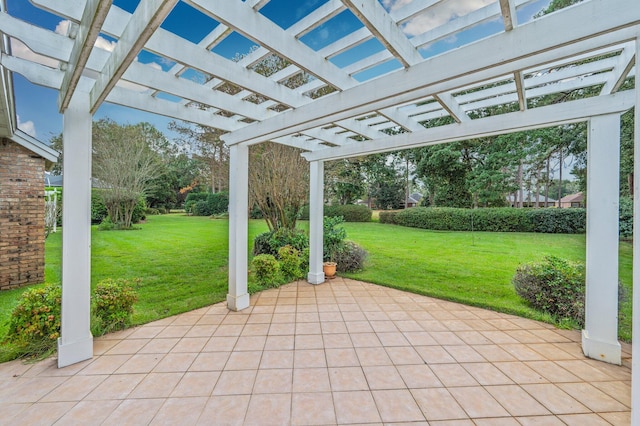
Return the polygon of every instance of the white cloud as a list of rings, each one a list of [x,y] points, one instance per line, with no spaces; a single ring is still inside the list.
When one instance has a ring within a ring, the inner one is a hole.
[[[162,71],[163,70],[161,65],[155,62],[151,62],[146,64],[145,65],[149,66],[154,69]]]
[[[34,122],[32,121],[21,122],[20,117],[21,116],[17,115],[17,127],[24,132],[29,135],[33,137],[36,137],[36,131]]]
[[[114,49],[117,43],[114,41],[110,41],[100,36],[98,36],[95,42],[95,47],[97,47],[107,51],[112,52]]]
[[[61,20],[57,25],[55,29],[55,33],[65,36],[67,36],[70,28],[71,22],[68,20]]]
[[[403,31],[408,35],[413,36],[418,35],[444,24],[457,17],[463,16],[494,2],[494,0],[450,0],[439,3],[432,7],[426,12],[411,19],[404,26]],[[415,0],[382,0],[384,5],[388,10],[392,11],[396,10],[413,2]]]

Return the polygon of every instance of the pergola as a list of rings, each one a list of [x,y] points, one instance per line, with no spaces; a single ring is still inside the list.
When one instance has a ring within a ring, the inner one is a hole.
[[[588,0],[557,12],[520,24],[517,15],[531,0],[485,0],[477,7],[422,27],[410,24],[448,13],[461,0],[415,0],[390,10],[377,0],[324,0],[285,29],[263,13],[270,0],[141,0],[132,14],[106,0],[31,0],[33,4],[71,22],[65,35],[12,17],[2,5],[0,29],[4,36],[1,59],[4,99],[12,100],[11,75],[16,72],[35,84],[59,90],[58,107],[63,114],[64,166],[62,301],[62,331],[58,347],[58,365],[62,367],[93,357],[90,327],[90,197],[92,116],[104,101],[224,130],[223,139],[230,148],[229,309],[240,310],[250,306],[247,290],[248,159],[249,145],[269,141],[301,148],[310,166],[310,284],[323,283],[322,265],[323,174],[325,161],[588,120],[588,198],[600,200],[587,206],[587,312],[582,344],[586,356],[615,364],[621,363],[621,349],[617,339],[618,279],[618,211],[620,115],[640,102],[640,89],[620,90],[631,78],[640,79],[639,67],[634,66],[640,51],[640,8],[635,0]],[[179,11],[201,14],[210,25],[198,41],[162,26]],[[305,37],[320,29],[331,30],[333,21],[346,17],[361,21],[356,29],[318,46]],[[215,52],[216,47],[232,36],[254,42],[259,47],[235,62]],[[267,77],[255,72],[254,65],[273,54],[287,60],[291,65]],[[544,106],[537,101],[546,95],[572,92],[583,88],[597,95]],[[483,33],[470,42],[430,57],[428,48],[451,38]],[[640,366],[634,358],[633,379],[634,422],[640,422]],[[640,225],[640,162],[636,162],[634,222]],[[167,70],[143,64],[136,59],[143,52],[173,65]],[[16,39],[44,60],[21,58],[11,52]],[[640,285],[640,246],[634,245],[634,287]],[[118,41],[112,51],[104,50],[94,43],[102,35]],[[447,116],[452,124],[426,128],[424,122]],[[634,314],[634,349],[640,348],[640,323]],[[502,114],[486,116],[483,110],[502,105]],[[289,85],[291,78],[304,73],[303,85]],[[634,294],[634,312],[640,312],[640,296]],[[289,0],[271,0],[271,4],[298,4]],[[640,140],[640,125],[635,128],[635,141]],[[640,114],[636,108],[635,123],[640,122]],[[232,84],[237,91],[222,90]],[[636,143],[636,155],[640,156],[640,144]],[[376,47],[362,49],[369,42]]]

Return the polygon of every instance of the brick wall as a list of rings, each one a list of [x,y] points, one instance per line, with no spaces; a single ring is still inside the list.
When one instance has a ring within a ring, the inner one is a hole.
[[[44,282],[44,258],[45,224],[44,174],[45,160],[18,144],[6,139],[0,139],[0,290],[13,288],[32,283]]]

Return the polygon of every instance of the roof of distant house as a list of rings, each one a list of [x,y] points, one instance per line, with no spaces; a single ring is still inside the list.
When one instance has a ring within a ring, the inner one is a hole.
[[[561,198],[560,202],[562,203],[577,202],[583,202],[584,200],[584,196],[582,192],[577,192],[579,193],[571,194],[567,195]]]

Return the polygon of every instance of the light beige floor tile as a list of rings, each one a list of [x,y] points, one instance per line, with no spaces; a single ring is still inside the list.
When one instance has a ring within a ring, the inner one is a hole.
[[[580,402],[588,408],[595,412],[604,412],[623,411],[627,410],[627,407],[618,401],[588,383],[565,383],[561,384],[558,384],[558,387]]]
[[[423,388],[442,387],[443,385],[428,365],[405,365],[396,367],[408,388]]]
[[[493,343],[489,339],[478,331],[459,331],[455,334],[463,341],[469,345],[484,345]]]
[[[382,422],[376,406],[371,392],[367,391],[351,391],[347,392],[333,392],[333,400],[335,408],[337,421],[342,424],[349,423],[367,423]]]
[[[520,387],[516,385],[504,385],[502,386],[488,386],[484,388],[513,416],[533,416],[550,415],[550,412]]]
[[[214,333],[217,328],[217,325],[198,324],[193,326],[184,336],[186,338],[190,338],[205,337],[209,338],[213,336]]]
[[[631,383],[628,381],[612,381],[610,382],[594,382],[591,384],[613,398],[622,403],[629,408],[631,405]]]
[[[592,414],[583,414],[561,415],[557,416],[568,426],[607,426],[611,424],[596,414],[590,413]]]
[[[468,419],[467,414],[449,392],[443,388],[432,388],[430,389],[412,389],[411,392],[423,413],[431,425],[433,421],[444,420]]]
[[[461,364],[465,370],[471,374],[477,382],[484,386],[512,384],[512,380],[502,373],[498,368],[491,364],[486,362],[484,363],[469,363]]]
[[[159,398],[155,399],[125,399],[108,417],[103,424],[124,425],[148,424],[153,418],[165,401],[165,399]]]
[[[478,382],[459,364],[435,364],[429,366],[444,386],[448,387],[465,386],[477,386]]]
[[[415,348],[425,363],[430,364],[453,363],[456,361],[442,346],[419,346]]]
[[[246,413],[249,403],[250,395],[233,395],[231,396],[214,396],[209,399],[204,408],[201,414],[197,424],[206,426],[213,425],[222,425],[226,426],[239,425],[243,424]]]
[[[198,355],[197,353],[169,353],[163,357],[157,365],[153,368],[152,372],[183,372],[188,370]]]
[[[361,367],[340,367],[338,368],[329,368],[328,371],[331,384],[331,390],[334,392],[341,391],[345,391],[368,390],[369,388],[367,381]]]
[[[150,373],[161,360],[165,356],[162,354],[154,354],[136,353],[116,370],[116,374],[146,373]]]
[[[463,408],[469,416],[473,418],[490,417],[504,417],[510,415],[483,387],[450,387],[448,389],[451,394]]]
[[[253,390],[253,394],[268,393],[291,393],[293,384],[293,369],[267,369],[265,370],[259,370],[257,375]]]
[[[626,411],[624,412],[600,413],[599,415],[613,425],[631,425],[631,411]]]
[[[196,358],[190,366],[188,371],[220,371],[224,369],[227,362],[232,352],[201,352]]]
[[[170,395],[172,398],[181,397],[206,397],[210,396],[215,385],[220,375],[220,371],[208,372],[199,371],[197,372],[189,372],[185,373]]]
[[[292,414],[291,423],[295,425],[327,425],[336,423],[335,410],[333,403],[332,393],[328,392],[318,392],[314,393],[294,393],[292,396]]]
[[[191,326],[187,325],[171,325],[164,328],[155,338],[180,338],[184,337],[186,333],[190,330]]]
[[[296,350],[313,349],[323,349],[324,347],[323,339],[321,334],[299,334],[295,336],[295,341],[294,346]]]
[[[295,339],[294,335],[271,335],[267,337],[264,350],[266,351],[277,350],[293,350],[295,346]]]
[[[172,392],[183,376],[183,373],[173,373],[151,373],[147,375],[129,395],[129,398],[167,398]]]
[[[499,418],[484,418],[474,419],[475,426],[521,426],[519,422],[513,418],[509,417],[503,417]]]
[[[309,322],[297,323],[295,330],[296,335],[318,335],[322,333],[321,328],[319,320],[318,322]]]
[[[545,383],[549,381],[524,363],[518,361],[516,362],[503,362],[493,363],[498,368],[508,377],[517,384],[522,384]]]
[[[356,347],[355,350],[361,365],[364,366],[389,365],[393,365],[392,364],[391,360],[387,354],[386,350],[382,347]]]
[[[174,346],[179,342],[180,338],[158,338],[158,337],[151,340],[142,348],[138,352],[138,354],[164,354],[169,353]]]
[[[442,346],[457,362],[462,363],[485,362],[487,361],[476,351],[470,346],[466,345],[452,345],[448,346]]]
[[[394,422],[405,422],[424,421],[425,418],[412,395],[407,389],[401,390],[380,390],[372,392],[380,415],[383,422],[387,423]]]
[[[15,424],[30,426],[55,424],[54,423],[72,409],[76,402],[49,402],[47,403],[40,403],[30,406],[19,415],[19,422]]]
[[[386,351],[389,357],[394,365],[401,365],[422,364],[425,362],[422,358],[414,348],[410,346],[403,346],[401,347],[386,347]]]
[[[245,420],[245,425],[263,425],[267,424],[276,425],[285,425],[290,423],[291,409],[291,393],[283,394],[255,394],[251,396]]]
[[[89,394],[83,399],[87,401],[98,400],[106,400],[125,399],[133,390],[146,376],[145,374],[118,374],[109,376]]]
[[[490,344],[492,345],[472,345],[473,349],[477,351],[481,355],[488,361],[493,362],[516,361],[517,359],[512,355],[507,352],[498,345]]]
[[[172,348],[171,352],[178,353],[199,353],[203,348],[210,338],[206,337],[184,337]]]
[[[352,348],[354,346],[351,340],[350,334],[329,334],[323,335],[324,349],[348,348]]]
[[[324,392],[331,391],[331,386],[329,381],[328,370],[325,368],[298,368],[293,371],[293,393],[304,392],[302,393],[311,392]]]
[[[209,339],[209,340],[203,349],[203,352],[217,352],[221,351],[224,352],[228,352],[232,350],[236,343],[238,338],[237,336],[215,336]]]
[[[212,395],[216,396],[223,395],[246,395],[251,394],[257,373],[257,370],[240,370],[238,371],[223,371],[218,379],[213,391]]]
[[[338,367],[357,366],[361,365],[354,349],[352,348],[337,348],[335,349],[325,349],[325,353],[328,367]]]
[[[382,344],[379,339],[376,333],[355,333],[350,335],[350,337],[354,347],[358,348],[359,347],[382,347]]]
[[[266,334],[261,336],[240,336],[234,348],[234,351],[261,351],[264,349],[266,341]]]
[[[398,331],[393,331],[391,332],[378,332],[376,333],[379,339],[383,346],[387,347],[398,346],[410,346],[410,344],[402,332]]]
[[[407,389],[407,386],[400,375],[395,366],[372,366],[368,367],[362,367],[368,384],[371,390]]]
[[[290,369],[293,368],[294,352],[291,350],[279,350],[275,351],[264,351],[261,359],[259,369],[279,369],[286,368]]]
[[[577,382],[581,380],[579,378],[560,366],[556,363],[552,361],[534,361],[524,363],[545,378],[550,382],[556,383],[569,382]]]
[[[320,349],[312,349],[308,350],[296,350],[294,353],[294,368],[310,368],[325,367],[327,366],[326,361],[324,350]]]
[[[89,401],[85,400],[79,402],[62,417],[60,419],[58,423],[61,425],[100,425],[118,406],[123,401],[116,400]]]
[[[291,335],[295,335],[295,323],[291,322],[287,322],[279,323],[275,322],[275,317],[274,320],[271,324],[269,331],[269,336]],[[277,314],[274,314],[274,318]]]
[[[321,321],[321,325],[322,333],[324,334],[347,333],[347,329],[345,323],[341,321]]]
[[[39,401],[46,402],[78,401],[82,399],[101,383],[107,377],[102,375],[97,375],[95,376],[75,376],[71,377],[59,386],[45,396]]]
[[[235,324],[221,324],[214,333],[214,336],[219,337],[239,337],[245,325]]]
[[[522,388],[534,398],[544,405],[546,408],[554,414],[570,414],[585,413],[589,412],[588,408],[563,391],[557,386],[553,384],[533,384],[529,385],[523,385]]]
[[[443,345],[461,345],[465,344],[454,332],[448,331],[430,331],[431,335],[438,344]]]
[[[526,426],[565,426],[565,423],[561,421],[558,417],[551,415],[547,416],[540,416],[518,417],[516,418],[521,425]]]
[[[131,355],[102,355],[94,360],[94,361],[85,368],[77,374],[84,375],[109,374],[112,374],[119,368],[129,359],[131,358]]]
[[[153,425],[174,425],[179,424],[186,425],[195,424],[200,416],[207,401],[207,397],[189,397],[187,398],[173,398],[167,400],[154,417],[150,424]]]
[[[243,352],[232,352],[225,366],[225,370],[256,370],[260,363],[262,352],[260,351],[247,351]]]
[[[128,337],[131,339],[151,339],[156,337],[160,332],[164,330],[165,326],[151,325],[144,325],[146,326],[138,327],[134,328],[132,334]]]

